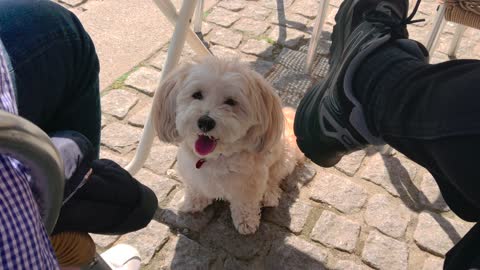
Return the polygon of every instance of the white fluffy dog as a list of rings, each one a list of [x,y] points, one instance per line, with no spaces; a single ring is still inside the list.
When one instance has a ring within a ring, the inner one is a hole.
[[[180,210],[184,212],[194,212],[201,211],[216,199],[223,199],[229,201],[233,223],[240,234],[250,234],[255,232],[259,226],[261,207],[272,207],[278,205],[281,192],[280,181],[293,171],[298,162],[305,158],[296,145],[293,133],[293,125],[294,113],[293,109],[282,109],[279,97],[262,76],[237,61],[221,60],[215,57],[205,57],[195,64],[188,64],[172,72],[164,81],[159,89],[154,102],[153,122],[159,138],[165,142],[179,144],[178,161],[178,170],[185,187],[185,194]]]

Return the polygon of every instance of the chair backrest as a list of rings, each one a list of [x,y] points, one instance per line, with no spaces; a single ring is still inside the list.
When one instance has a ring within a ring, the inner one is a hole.
[[[473,28],[480,29],[480,0],[445,0],[444,2],[446,7],[445,10],[445,20],[468,26]]]
[[[0,110],[0,153],[9,155],[18,160],[28,167],[31,173],[32,184],[35,193],[41,216],[48,234],[52,232],[57,220],[60,210],[62,204],[64,188],[64,173],[63,164],[59,154],[51,142],[49,137],[38,127],[24,118]]]

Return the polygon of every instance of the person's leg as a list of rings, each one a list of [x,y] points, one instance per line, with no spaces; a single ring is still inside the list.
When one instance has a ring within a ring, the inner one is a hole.
[[[295,131],[299,147],[314,162],[323,166],[334,166],[343,155],[371,144],[386,142],[429,170],[435,178],[447,202],[453,211],[468,221],[480,221],[480,172],[475,158],[480,149],[480,108],[477,103],[480,97],[477,87],[480,83],[480,62],[475,60],[453,61],[436,65],[428,65],[425,47],[407,38],[406,23],[412,20],[406,16],[408,0],[345,0],[339,9],[332,37],[331,56],[331,69],[325,81],[313,87],[306,95],[299,106],[295,122]],[[464,240],[447,255],[446,267],[450,269],[462,269],[475,266],[479,262],[476,241]],[[477,228],[467,235],[471,238],[480,238]]]
[[[0,38],[3,42],[11,59],[14,77],[16,82],[17,100],[20,115],[31,121],[48,133],[63,130],[71,130],[79,132],[88,138],[94,146],[98,155],[100,139],[100,104],[98,75],[99,71],[99,64],[93,43],[74,14],[54,2],[46,0],[2,0],[0,4]]]

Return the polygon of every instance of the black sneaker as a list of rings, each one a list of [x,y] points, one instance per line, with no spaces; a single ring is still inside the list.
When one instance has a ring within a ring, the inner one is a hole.
[[[400,39],[408,38],[406,25],[414,22],[412,18],[418,8],[420,1],[418,1],[411,15],[407,17],[408,5],[408,0],[344,0],[335,18],[336,24],[333,29],[332,38],[330,67],[330,71],[325,80],[314,86],[307,92],[297,109],[294,127],[298,146],[307,157],[320,166],[329,167],[339,162],[343,155],[364,148],[367,144],[384,145],[382,140],[374,135],[368,130],[361,105],[353,95],[352,86],[353,75],[363,60],[382,45]]]

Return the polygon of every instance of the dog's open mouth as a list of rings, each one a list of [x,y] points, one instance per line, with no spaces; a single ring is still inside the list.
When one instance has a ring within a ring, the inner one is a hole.
[[[197,141],[195,143],[195,149],[197,153],[203,156],[207,155],[215,150],[216,145],[218,139],[214,138],[213,136],[209,136],[205,134],[199,134],[198,137]]]

